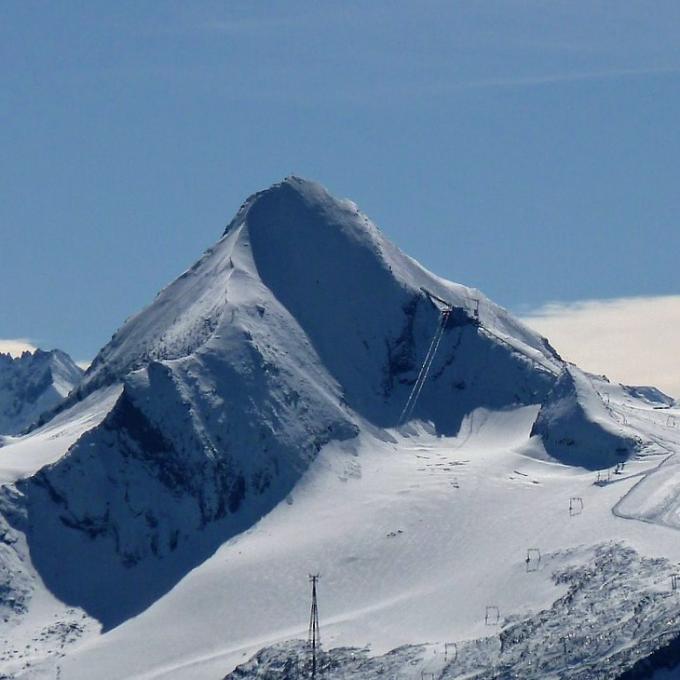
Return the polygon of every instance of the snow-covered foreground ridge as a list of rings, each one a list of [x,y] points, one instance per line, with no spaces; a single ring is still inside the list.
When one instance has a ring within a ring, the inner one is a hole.
[[[54,418],[28,435],[6,441],[0,455],[0,615],[4,617],[0,670],[16,678],[221,678],[259,648],[305,635],[308,573],[321,571],[322,633],[326,646],[369,646],[379,655],[399,646],[430,645],[489,637],[488,625],[500,626],[554,607],[565,594],[565,581],[551,574],[570,565],[596,562],[613,537],[630,563],[655,557],[680,559],[680,474],[675,463],[680,440],[680,411],[656,390],[619,386],[565,364],[546,341],[475,290],[437,278],[394,247],[352,202],[335,200],[321,186],[293,177],[247,199],[217,244],[115,334]],[[635,632],[615,643],[635,648],[621,668],[654,650],[637,644]],[[483,668],[499,664],[493,642],[484,642],[489,656],[475,660]],[[539,569],[526,569],[528,549],[545,556]],[[549,625],[535,625],[527,635],[539,644]],[[668,561],[657,585],[665,589],[674,567]],[[233,677],[262,677],[256,663]],[[486,606],[498,612],[498,622],[485,623]],[[407,676],[412,648],[395,678]],[[635,592],[652,587],[650,577]]]

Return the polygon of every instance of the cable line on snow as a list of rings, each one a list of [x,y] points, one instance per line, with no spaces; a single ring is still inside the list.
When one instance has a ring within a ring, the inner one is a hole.
[[[414,409],[428,375],[444,333],[445,327],[452,310],[452,306],[447,303],[447,307],[440,312],[440,319],[420,370],[416,380],[412,388],[406,403],[400,415],[398,424],[403,425],[413,412]],[[428,293],[432,297],[434,297],[444,303],[444,301]]]

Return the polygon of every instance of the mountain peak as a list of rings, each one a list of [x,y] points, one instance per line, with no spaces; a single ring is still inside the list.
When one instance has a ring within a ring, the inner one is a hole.
[[[268,188],[254,194],[253,196],[261,197],[279,193],[294,193],[302,197],[313,200],[320,200],[329,199],[337,201],[322,184],[316,181],[295,175],[289,175],[282,180],[273,184]]]
[[[153,304],[129,319],[94,360],[77,395],[81,397],[103,385],[122,380],[130,371],[140,369],[152,362],[188,357],[213,339],[234,331],[234,319],[240,318],[247,299],[255,307],[266,307],[270,298],[282,305],[307,335],[324,362],[343,386],[349,377],[336,364],[343,359],[336,351],[338,340],[353,345],[347,368],[353,375],[345,389],[351,391],[372,372],[378,395],[381,391],[385,331],[399,335],[410,322],[403,309],[417,309],[426,326],[436,325],[437,309],[431,300],[438,299],[459,309],[462,317],[476,316],[481,325],[488,325],[521,353],[527,353],[549,372],[559,371],[554,354],[548,351],[545,341],[473,289],[438,278],[399,250],[351,200],[334,198],[321,184],[295,176],[290,176],[264,190],[254,193],[244,202],[218,242],[192,267],[159,293]],[[361,368],[368,362],[369,374]]]
[[[317,182],[293,175],[291,175],[265,189],[254,193],[245,200],[236,215],[223,232],[223,236],[229,233],[236,226],[242,223],[253,211],[257,212],[262,211],[270,215],[274,212],[286,212],[286,208],[300,202],[308,207],[344,208],[354,212],[358,211],[357,206],[351,201],[338,199],[332,196],[324,186]]]

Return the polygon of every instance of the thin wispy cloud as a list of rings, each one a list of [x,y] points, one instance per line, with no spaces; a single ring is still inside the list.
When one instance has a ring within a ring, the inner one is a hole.
[[[570,303],[550,303],[524,316],[523,321],[547,337],[565,359],[572,361],[590,372],[606,374],[610,379],[632,385],[653,385],[675,397],[680,397],[680,359],[678,355],[680,344],[680,295],[669,296],[624,298],[605,300],[589,300]]]
[[[648,76],[671,76],[680,74],[680,67],[660,67],[658,68],[626,69],[617,69],[587,72],[559,73],[531,76],[505,77],[484,79],[453,84],[452,87],[467,88],[522,87],[528,87],[572,82],[630,78]]]

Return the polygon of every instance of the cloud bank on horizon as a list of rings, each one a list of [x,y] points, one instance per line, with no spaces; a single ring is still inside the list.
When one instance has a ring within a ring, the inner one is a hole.
[[[6,338],[4,339],[0,339],[0,353],[9,354],[14,357],[19,356],[26,351],[33,352],[38,348],[30,340],[23,338]]]
[[[18,357],[27,351],[31,353],[35,352],[38,347],[33,341],[25,338],[0,338],[0,354],[8,354],[13,357]],[[74,362],[83,370],[87,370],[91,364],[91,360],[78,360]],[[63,348],[58,348],[63,351],[67,351]],[[40,349],[46,349],[44,346]]]
[[[582,369],[599,374],[605,373],[612,380],[631,385],[652,385],[675,397],[680,397],[680,363],[677,349],[680,345],[680,295],[647,297],[632,297],[603,300],[587,300],[569,303],[549,303],[521,317],[525,323],[547,337],[563,358],[578,364]]]

